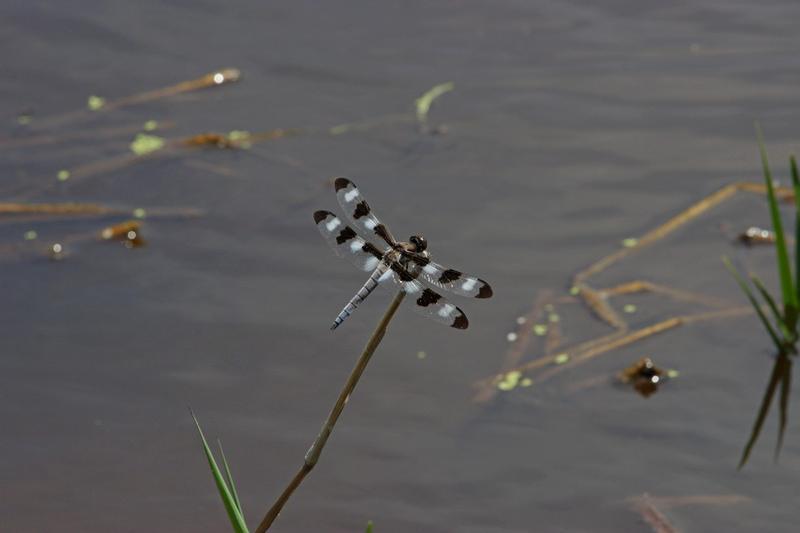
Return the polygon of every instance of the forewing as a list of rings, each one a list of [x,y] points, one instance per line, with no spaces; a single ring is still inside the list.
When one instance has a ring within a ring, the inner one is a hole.
[[[440,323],[459,329],[467,329],[469,322],[463,311],[438,293],[429,288],[425,287],[398,263],[394,261],[391,265],[394,281],[398,283],[403,291],[412,299],[412,308],[417,312]]]
[[[337,255],[347,258],[360,269],[366,271],[374,271],[383,257],[383,253],[376,247],[362,238],[350,227],[344,224],[342,220],[332,212],[322,210],[314,212],[314,219],[320,232]]]
[[[429,284],[463,296],[479,298],[488,298],[492,296],[493,292],[488,283],[481,279],[453,269],[447,268],[439,264],[429,260],[428,258],[418,254],[414,254],[411,258],[419,267],[420,274]]]
[[[356,227],[358,229],[363,231],[365,235],[375,235],[383,240],[392,247],[396,242],[394,238],[373,212],[371,208],[355,184],[347,178],[339,177],[334,182],[337,198],[342,208],[348,217]]]

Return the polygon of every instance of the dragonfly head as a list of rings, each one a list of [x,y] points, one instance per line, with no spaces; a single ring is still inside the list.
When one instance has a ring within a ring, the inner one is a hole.
[[[427,247],[427,243],[426,239],[422,236],[418,235],[412,235],[408,241],[416,247],[414,251],[420,253],[425,251]]]

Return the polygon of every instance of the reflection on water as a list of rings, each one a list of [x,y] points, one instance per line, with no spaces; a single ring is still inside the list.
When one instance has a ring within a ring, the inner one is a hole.
[[[758,439],[765,421],[772,407],[776,392],[780,389],[778,405],[778,432],[775,450],[775,460],[777,460],[782,447],[788,416],[789,402],[791,395],[791,387],[792,355],[780,352],[775,358],[771,374],[760,405],[757,416],[739,463],[740,470],[747,463],[754,445]]]

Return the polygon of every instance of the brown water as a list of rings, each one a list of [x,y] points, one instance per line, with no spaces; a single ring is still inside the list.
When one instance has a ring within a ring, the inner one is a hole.
[[[194,206],[208,211],[200,220],[154,219],[143,228],[149,246],[137,250],[90,242],[77,245],[61,263],[30,256],[3,261],[0,356],[0,529],[11,532],[72,531],[224,531],[228,527],[187,411],[191,404],[210,436],[223,438],[250,524],[254,526],[295,471],[391,293],[376,294],[334,334],[327,326],[365,277],[331,254],[313,226],[312,211],[337,207],[327,178],[345,174],[360,185],[374,208],[399,237],[422,231],[436,259],[487,278],[496,290],[493,300],[459,302],[472,320],[467,332],[441,328],[402,308],[314,471],[279,518],[274,531],[358,532],[371,518],[380,532],[651,531],[624,500],[646,492],[656,496],[741,495],[749,502],[661,509],[678,529],[689,531],[796,531],[800,432],[793,416],[779,465],[773,465],[774,416],[744,472],[735,468],[770,368],[768,340],[752,317],[689,327],[619,350],[534,387],[514,390],[483,406],[472,403],[472,382],[496,372],[508,347],[506,334],[542,289],[566,290],[572,273],[727,183],[759,176],[751,121],[761,120],[778,169],[798,138],[797,4],[790,2],[602,2],[441,1],[431,2],[83,2],[7,2],[2,6],[0,108],[9,135],[22,135],[13,117],[31,107],[37,119],[82,107],[90,93],[113,98],[199,76],[218,67],[237,66],[245,76],[238,84],[116,111],[61,132],[172,119],[171,137],[209,131],[331,125],[409,110],[414,98],[438,82],[454,81],[456,89],[435,104],[430,120],[448,125],[447,136],[426,136],[407,123],[342,136],[311,135],[265,143],[244,152],[212,151],[153,161],[25,197],[37,201],[93,201],[129,206]],[[603,285],[641,278],[744,301],[718,260],[723,252],[746,260],[771,280],[770,251],[732,249],[718,224],[767,224],[762,199],[741,199],[601,276]],[[1,150],[2,186],[29,191],[52,181],[58,169],[125,152],[130,135],[45,148]],[[569,393],[573,384],[623,368],[645,354],[682,375],[648,400],[607,383]],[[2,224],[3,243],[17,243],[29,228],[47,239],[98,228],[98,221]],[[665,318],[675,311],[662,298],[629,298],[643,310],[631,322]],[[578,308],[562,319],[571,338],[605,331]]]

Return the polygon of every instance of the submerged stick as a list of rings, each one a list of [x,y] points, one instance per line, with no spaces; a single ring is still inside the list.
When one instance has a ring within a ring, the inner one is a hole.
[[[353,370],[349,376],[319,434],[305,456],[303,465],[269,510],[254,533],[263,533],[267,531],[293,493],[315,466],[330,435],[350,396],[384,335],[390,322],[404,297],[405,292],[398,292],[370,338]]]

